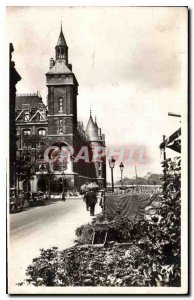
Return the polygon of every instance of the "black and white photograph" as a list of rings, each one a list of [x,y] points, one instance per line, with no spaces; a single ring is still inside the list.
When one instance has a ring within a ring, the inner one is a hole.
[[[188,292],[188,140],[188,7],[179,6],[6,6],[6,34],[9,80],[8,98],[9,106],[9,146],[7,167],[7,294],[54,294],[114,295],[129,294],[182,295]]]

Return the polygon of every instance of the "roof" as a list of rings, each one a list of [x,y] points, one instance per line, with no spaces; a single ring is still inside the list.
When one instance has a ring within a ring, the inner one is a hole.
[[[95,118],[95,122],[94,123],[98,130],[98,127],[96,117]]]
[[[67,46],[64,35],[62,30],[62,26],[61,25],[61,30],[58,40],[56,47],[59,46],[66,46],[67,48]]]
[[[56,60],[55,65],[51,68],[50,69],[48,73],[46,74],[73,74],[71,70],[69,69],[64,60]]]
[[[97,127],[94,122],[91,114],[90,113],[90,117],[85,131],[90,141],[100,141],[100,139],[98,135],[98,131]]]
[[[41,97],[36,94],[19,94],[21,95],[16,95],[16,109],[22,109],[23,105],[25,104],[30,105],[30,109],[35,108],[37,108],[39,104],[44,104]]]

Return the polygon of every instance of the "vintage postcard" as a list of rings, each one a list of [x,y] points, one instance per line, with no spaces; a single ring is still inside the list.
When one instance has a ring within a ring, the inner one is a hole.
[[[8,216],[8,265],[7,276],[8,294],[188,294],[188,168],[187,164],[188,102],[188,7],[126,7],[32,6],[6,6],[6,36],[9,55],[9,135],[8,198],[7,208]]]

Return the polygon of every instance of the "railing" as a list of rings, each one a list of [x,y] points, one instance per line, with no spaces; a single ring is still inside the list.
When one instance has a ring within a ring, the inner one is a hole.
[[[133,185],[127,185],[123,186],[119,185],[115,185],[114,188],[114,194],[118,194],[133,193],[131,194],[136,193],[142,194],[143,193],[147,194],[155,192],[160,190],[163,187],[160,185],[137,185],[139,186]],[[112,187],[111,186],[107,186],[107,191],[110,192],[111,192]]]
[[[41,96],[37,93],[18,93],[17,92],[16,97],[21,97],[32,96],[36,96],[40,97]]]

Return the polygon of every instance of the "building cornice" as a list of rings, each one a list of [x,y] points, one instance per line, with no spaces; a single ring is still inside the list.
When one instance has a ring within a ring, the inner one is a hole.
[[[27,126],[30,125],[28,126],[33,125],[40,125],[43,126],[41,125],[45,126],[43,125],[48,126],[48,122],[16,122],[16,125],[23,125]]]
[[[47,115],[47,117],[73,117],[73,114],[53,114],[51,115]]]
[[[69,136],[73,136],[73,134],[69,133],[71,134],[60,134],[56,135],[58,134],[52,134],[46,136],[48,137],[59,137],[57,138],[62,137]]]

